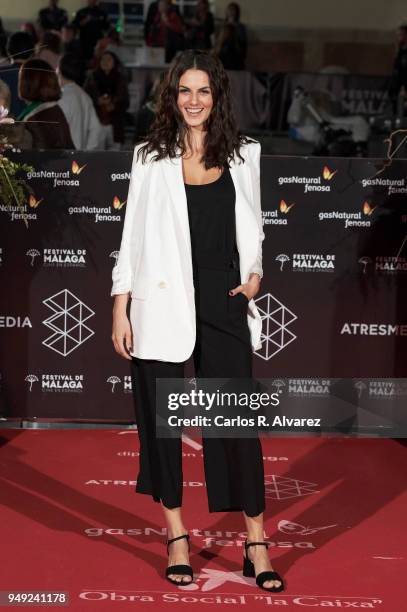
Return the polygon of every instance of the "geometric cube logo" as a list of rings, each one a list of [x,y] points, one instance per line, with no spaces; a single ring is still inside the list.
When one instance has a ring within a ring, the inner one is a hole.
[[[279,500],[315,494],[320,492],[316,490],[317,484],[315,483],[309,482],[273,474],[265,475],[265,497],[273,499],[279,499]]]
[[[261,337],[262,345],[261,351],[255,351],[256,355],[268,361],[298,337],[288,329],[289,325],[298,318],[295,314],[270,293],[268,293],[255,301],[263,322]]]
[[[50,329],[55,332],[41,343],[65,357],[96,333],[84,323],[96,313],[88,307],[76,296],[70,291],[66,289],[59,292],[43,301],[44,304],[54,312],[42,322]]]

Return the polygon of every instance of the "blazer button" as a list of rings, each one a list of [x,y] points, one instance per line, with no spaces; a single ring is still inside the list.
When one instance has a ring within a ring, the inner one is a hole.
[[[167,287],[166,286],[166,285],[165,281],[161,281],[158,283],[158,287],[163,288]]]

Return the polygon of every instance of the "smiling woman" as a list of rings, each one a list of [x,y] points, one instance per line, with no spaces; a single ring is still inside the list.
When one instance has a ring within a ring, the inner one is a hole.
[[[185,122],[190,128],[189,135],[196,128],[205,123],[209,117],[213,107],[213,98],[208,73],[202,70],[189,69],[181,77],[179,82],[178,99],[177,101],[179,110],[182,112]],[[184,162],[183,166],[185,183],[189,185],[200,185],[209,183],[215,181],[222,172],[222,168],[218,167],[211,168],[207,170],[203,168],[194,154],[188,156],[184,156]]]
[[[177,57],[162,84],[157,97],[159,101],[155,119],[146,142],[141,148],[140,153],[144,163],[149,153],[154,153],[154,162],[167,157],[172,159],[181,153],[182,157],[195,153],[198,160],[206,170],[216,167],[222,167],[236,157],[244,162],[240,148],[252,140],[238,133],[232,107],[229,79],[220,61],[209,53],[203,52],[199,56],[195,50],[187,50]],[[196,139],[199,132],[200,138]]]
[[[167,525],[169,563],[165,576],[172,582],[186,584],[193,580],[193,571],[188,563],[189,539],[181,516],[182,494],[182,447],[180,438],[156,436],[156,378],[183,379],[186,360],[193,356],[196,380],[214,378],[250,379],[252,375],[252,351],[261,347],[261,316],[253,299],[259,291],[262,274],[262,242],[264,238],[260,198],[260,144],[239,133],[233,117],[229,81],[221,62],[205,51],[187,50],[175,59],[162,85],[155,120],[145,142],[138,146],[134,156],[121,248],[113,276],[112,293],[115,297],[112,337],[116,352],[130,360],[140,447],[140,468],[135,492],[151,495],[161,505]],[[248,533],[243,564],[244,575],[255,577],[260,588],[278,592],[284,588],[282,578],[271,567],[264,541],[263,512],[265,508],[263,453],[256,431],[250,438],[202,436],[206,486],[210,512],[242,511]],[[129,292],[132,298],[129,323],[126,312]]]

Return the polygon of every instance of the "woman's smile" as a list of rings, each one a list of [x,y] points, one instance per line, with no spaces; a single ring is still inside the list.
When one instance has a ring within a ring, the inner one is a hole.
[[[192,127],[197,127],[202,126],[209,116],[213,107],[213,98],[208,74],[204,71],[196,69],[188,69],[181,77],[179,81],[177,105],[186,123]]]
[[[197,114],[204,110],[203,108],[186,108],[186,111],[191,114]]]

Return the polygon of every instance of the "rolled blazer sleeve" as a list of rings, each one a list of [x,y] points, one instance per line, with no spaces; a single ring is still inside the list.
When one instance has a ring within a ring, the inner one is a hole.
[[[113,283],[111,291],[111,296],[130,292],[132,287],[133,263],[131,260],[131,244],[133,240],[132,233],[135,227],[135,220],[141,205],[140,196],[142,182],[145,171],[145,165],[142,164],[141,157],[137,162],[137,151],[141,145],[137,145],[134,150],[130,179],[127,202],[120,249],[116,264],[113,268],[112,273],[112,279]]]
[[[261,279],[263,277],[262,256],[262,243],[265,237],[263,226],[261,206],[260,166],[261,144],[257,142],[250,145],[251,153],[251,164],[250,162],[252,185],[253,199],[252,203],[259,228],[259,239],[257,257],[254,266],[250,269],[249,273],[258,273]]]

